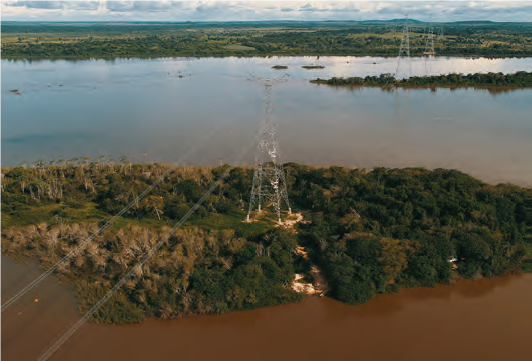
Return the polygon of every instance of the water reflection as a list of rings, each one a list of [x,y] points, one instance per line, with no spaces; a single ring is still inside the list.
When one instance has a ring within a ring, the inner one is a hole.
[[[421,86],[414,89],[420,89],[427,90],[431,92],[436,93],[440,88],[440,91],[445,91],[447,90],[451,92],[462,89],[473,89],[479,92],[486,92],[494,96],[505,93],[524,90],[520,88],[512,88],[488,87],[484,86],[472,87],[421,87]],[[363,92],[366,88],[370,88],[370,87],[366,87],[347,85],[337,86],[333,86],[322,84],[317,84],[317,86],[324,87],[332,88],[338,91],[348,90],[352,93],[359,92]],[[389,93],[402,92],[407,92],[411,89],[406,88],[384,87],[371,87],[372,88],[380,89],[383,92]]]

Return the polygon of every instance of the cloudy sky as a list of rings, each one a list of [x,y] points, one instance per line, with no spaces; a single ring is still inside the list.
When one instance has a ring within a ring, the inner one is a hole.
[[[288,1],[35,1],[1,0],[1,20],[6,21],[218,21],[289,20],[352,20],[389,19],[400,18],[407,14],[410,18],[429,21],[491,20],[496,21],[532,21],[532,1],[507,0],[499,1]]]

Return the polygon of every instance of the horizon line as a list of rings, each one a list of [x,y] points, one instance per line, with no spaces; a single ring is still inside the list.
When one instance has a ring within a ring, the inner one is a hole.
[[[186,20],[178,21],[154,21],[132,20],[8,20],[0,21],[0,25],[4,23],[147,23],[163,23],[167,24],[178,23],[264,23],[281,22],[304,23],[338,22],[353,22],[357,23],[372,22],[380,22],[405,21],[405,19],[399,18],[395,18],[391,19],[383,19],[353,20],[349,19],[343,20],[334,20],[330,19],[316,20],[291,20],[287,19],[263,20],[231,20],[223,21],[217,20],[195,21]],[[462,23],[466,22],[485,23],[532,23],[532,21],[506,21],[484,20],[469,20],[447,21],[426,21],[409,18],[405,22],[436,23]]]

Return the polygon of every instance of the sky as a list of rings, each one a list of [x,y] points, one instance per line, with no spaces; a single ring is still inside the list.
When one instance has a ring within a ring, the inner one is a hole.
[[[185,21],[252,21],[275,20],[382,20],[402,18],[406,15],[413,19],[438,22],[443,21],[482,20],[501,21],[532,21],[532,1],[507,0],[497,1],[326,1],[112,1],[35,1],[1,0],[1,21]]]

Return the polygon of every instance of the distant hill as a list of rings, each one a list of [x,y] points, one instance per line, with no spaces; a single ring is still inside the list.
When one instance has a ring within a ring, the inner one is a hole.
[[[406,19],[393,19],[391,20],[369,20],[361,21],[358,23],[363,24],[378,24],[395,23],[393,24],[401,23],[401,24],[405,23],[405,20]],[[413,19],[407,19],[406,22],[409,24],[422,24],[427,22]]]
[[[376,24],[380,25],[389,23],[396,24],[401,24],[405,22],[405,19],[399,19],[379,20],[375,19],[373,20],[365,20],[361,21],[353,20],[332,20],[312,21],[290,20],[260,21],[230,21],[226,22],[214,21],[181,21],[177,22],[161,21],[2,21],[2,26],[20,26],[24,25],[33,26],[38,25],[47,26],[51,25],[56,26],[69,26],[108,25],[193,25],[224,26],[248,26],[297,25],[301,24],[303,25],[332,24],[339,25],[344,24],[348,25],[361,24]],[[432,23],[451,24],[471,24],[484,25],[507,24],[532,24],[532,22],[500,22],[488,21],[468,20],[466,21],[432,21]],[[406,22],[410,24],[425,24],[430,22],[413,19],[407,19]]]

